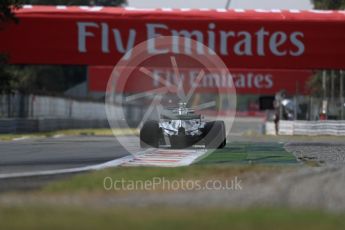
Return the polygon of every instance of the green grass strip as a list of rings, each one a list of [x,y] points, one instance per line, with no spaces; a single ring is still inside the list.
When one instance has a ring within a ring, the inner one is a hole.
[[[303,230],[307,229],[320,230],[328,229],[337,230],[343,230],[345,225],[345,214],[340,215],[325,213],[320,211],[276,209],[248,209],[242,210],[185,208],[149,207],[134,208],[118,207],[72,207],[67,205],[47,206],[37,205],[35,206],[5,207],[0,207],[0,229],[8,229],[43,230],[79,229],[88,230],[101,229],[105,230],[110,229],[142,229],[159,230],[163,229],[170,230],[181,230],[186,229],[190,230],[217,229],[222,229],[245,230],[249,229],[262,230]]]
[[[245,143],[237,142],[235,143],[230,143],[223,149],[217,150],[200,161],[196,164],[296,164],[297,162],[294,156],[283,149],[283,144],[277,143]]]

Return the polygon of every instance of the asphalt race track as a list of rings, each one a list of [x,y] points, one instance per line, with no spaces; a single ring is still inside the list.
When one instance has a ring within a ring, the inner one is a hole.
[[[121,158],[130,154],[122,147],[115,137],[103,136],[60,136],[60,137],[24,139],[15,141],[0,141],[0,175],[31,173],[53,170],[58,170],[71,169],[100,164]],[[228,145],[225,151],[230,151],[230,154],[225,155],[221,152],[203,160],[209,164],[221,157],[227,156],[230,159],[225,159],[228,163],[232,161],[236,164],[239,162],[239,158],[245,157],[244,163],[253,162],[255,157],[264,158],[266,163],[271,159],[277,159],[282,164],[291,163],[291,158],[300,162],[315,162],[320,166],[326,166],[318,169],[324,169],[327,175],[328,166],[342,169],[345,161],[345,146],[340,139],[338,140],[331,138],[307,141],[302,138],[279,137],[275,140],[270,137],[257,137],[257,138],[238,136],[230,137],[232,144]],[[64,173],[62,174],[55,174],[36,176],[17,177],[0,179],[0,192],[12,190],[20,190],[35,189],[55,180],[66,178],[75,173]],[[134,141],[129,141],[133,149],[133,153],[138,152],[140,148],[136,147],[137,143]],[[139,162],[143,164],[143,159],[147,160],[145,154]],[[287,152],[281,152],[282,145]],[[157,154],[151,154],[153,158],[158,157]],[[172,159],[176,156],[170,156]],[[138,162],[131,163],[137,164]]]
[[[26,139],[14,141],[0,141],[0,174],[27,173],[32,173],[49,170],[56,170],[76,168],[100,164],[129,155],[128,151],[122,147],[115,137],[107,136],[63,136],[55,138],[40,138]],[[312,158],[318,162],[330,165],[344,164],[345,145],[338,141],[333,143],[317,142],[301,142],[294,140],[285,140],[285,149],[300,160]],[[232,142],[237,142],[239,143],[252,142],[252,147],[245,150],[257,155],[251,148],[256,149],[261,146],[266,149],[266,151],[274,149],[273,143],[283,143],[276,140],[262,140],[258,137],[257,143],[252,138],[238,137],[231,137]],[[134,146],[132,153],[137,152],[141,149]],[[236,148],[239,146],[232,144],[228,148]],[[332,157],[329,155],[333,153]]]
[[[7,142],[0,142],[0,174],[43,171],[48,170],[63,169],[80,167],[98,164],[113,160],[128,155],[128,152],[118,143],[114,137],[100,137],[86,136],[72,137],[68,136],[68,137],[33,139],[29,139]]]

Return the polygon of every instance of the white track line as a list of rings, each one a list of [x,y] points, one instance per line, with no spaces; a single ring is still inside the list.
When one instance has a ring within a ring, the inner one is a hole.
[[[26,136],[22,136],[24,137],[13,138],[12,141],[21,141],[30,139],[30,137]]]
[[[75,173],[96,170],[104,169],[112,167],[123,166],[147,166],[168,167],[172,167],[187,166],[199,159],[207,153],[207,150],[203,149],[174,150],[166,149],[146,149],[148,150],[137,152],[136,154],[127,156],[100,164],[94,165],[75,168],[63,169],[30,172],[12,173],[0,174],[0,179],[5,179],[27,177],[56,175],[60,174]]]
[[[126,156],[121,158],[110,161],[100,164],[82,167],[66,169],[51,170],[41,171],[32,172],[14,173],[0,174],[0,179],[17,178],[21,177],[42,176],[56,175],[59,174],[74,173],[87,171],[104,169],[107,168],[112,167],[116,167],[123,164],[123,163],[128,161],[132,159],[133,157],[131,154],[130,156]]]

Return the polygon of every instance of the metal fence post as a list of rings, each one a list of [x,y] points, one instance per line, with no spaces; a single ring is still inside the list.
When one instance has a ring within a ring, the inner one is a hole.
[[[344,72],[342,69],[340,72],[340,93],[339,97],[340,95],[341,107],[341,120],[344,120],[344,97],[343,92],[344,82],[343,80],[344,76]]]

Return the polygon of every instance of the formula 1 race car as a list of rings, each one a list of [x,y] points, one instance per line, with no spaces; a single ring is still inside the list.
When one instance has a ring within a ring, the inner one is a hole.
[[[165,109],[160,115],[159,121],[153,120],[146,121],[140,131],[140,146],[143,148],[151,147],[158,148],[161,146],[171,146],[171,148],[187,148],[197,144],[198,145],[203,145],[208,149],[224,148],[226,144],[226,134],[224,121],[210,121],[208,122],[203,120],[201,115],[195,113],[194,109],[188,108],[186,107],[186,103],[179,103],[179,107],[175,108]]]

